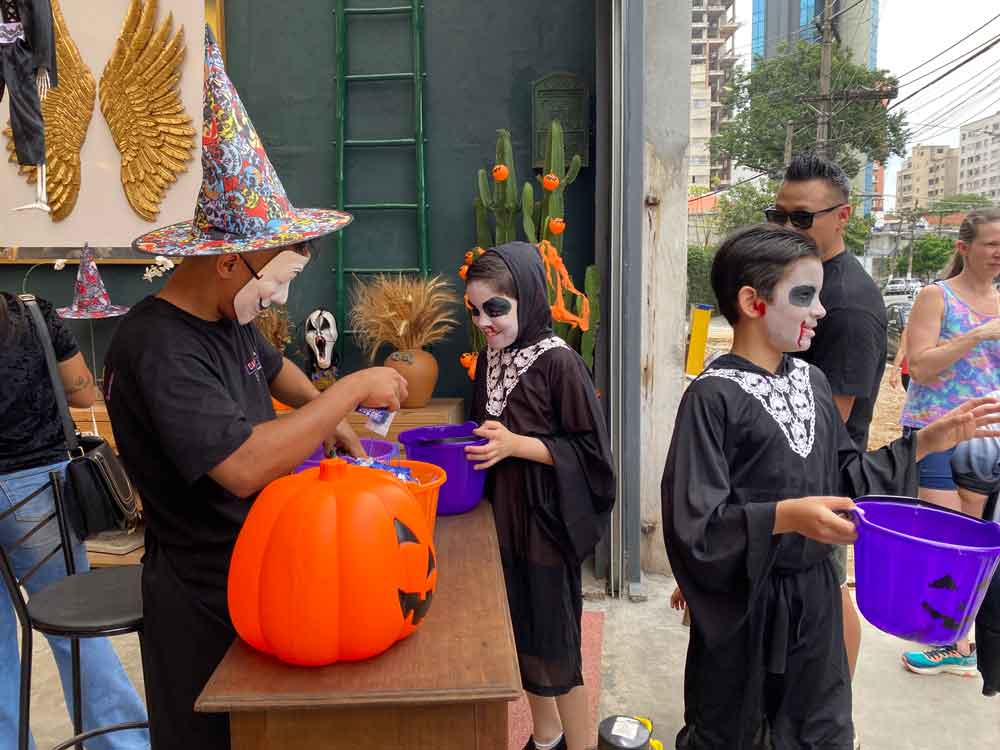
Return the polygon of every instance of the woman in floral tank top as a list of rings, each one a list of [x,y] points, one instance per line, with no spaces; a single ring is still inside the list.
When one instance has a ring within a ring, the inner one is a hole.
[[[907,344],[911,381],[901,419],[904,429],[919,429],[969,398],[988,395],[1000,388],[1000,298],[993,282],[1000,273],[1000,208],[973,210],[961,225],[955,253],[945,279],[922,289],[915,300],[907,326]],[[956,487],[952,474],[950,452],[927,455],[920,463],[920,499],[980,517],[986,497]],[[974,648],[965,640],[951,646],[923,652],[909,652],[903,655],[904,664],[912,671],[927,674],[943,672],[974,673],[977,667]]]

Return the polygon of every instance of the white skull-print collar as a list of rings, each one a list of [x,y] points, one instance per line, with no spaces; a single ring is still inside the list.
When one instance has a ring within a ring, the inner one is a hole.
[[[486,412],[494,418],[499,418],[506,406],[510,395],[516,387],[520,378],[540,356],[551,349],[568,346],[560,337],[553,336],[544,339],[533,345],[521,348],[510,348],[502,350],[487,349],[487,366],[486,377],[487,399]]]
[[[786,375],[764,375],[737,369],[708,368],[700,377],[720,377],[737,383],[743,391],[752,396],[760,403],[782,431],[791,449],[803,458],[807,458],[810,454],[814,443],[816,414],[815,405],[808,364],[796,358],[790,358],[791,365]]]

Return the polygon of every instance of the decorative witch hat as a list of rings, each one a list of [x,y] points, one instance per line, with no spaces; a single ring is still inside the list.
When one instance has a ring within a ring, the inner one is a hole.
[[[170,256],[214,255],[237,252],[249,252],[293,245],[329,234],[345,227],[352,219],[351,214],[329,209],[298,209],[292,206],[232,82],[228,78],[219,49],[210,28],[206,28],[202,161],[203,183],[198,197],[193,221],[162,227],[139,237],[131,244],[139,251]]]
[[[97,267],[93,253],[88,244],[85,244],[82,251],[80,264],[75,284],[74,300],[70,306],[57,309],[57,313],[63,318],[72,319],[95,319],[117,317],[125,314],[130,308],[126,306],[112,305]]]

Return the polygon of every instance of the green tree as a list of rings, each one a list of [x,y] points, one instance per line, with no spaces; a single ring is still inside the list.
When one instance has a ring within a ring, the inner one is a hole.
[[[757,59],[752,70],[737,69],[733,86],[722,102],[735,115],[710,142],[714,158],[728,158],[738,163],[774,175],[784,167],[785,123],[792,123],[794,128],[793,153],[814,150],[817,115],[812,105],[801,101],[801,97],[818,94],[821,44],[802,42],[782,50],[783,54],[769,59]],[[851,61],[848,50],[834,45],[832,70],[833,117],[830,126],[829,156],[852,177],[858,173],[866,160],[884,162],[893,154],[903,156],[908,134],[903,111],[888,112],[879,100],[847,102],[838,96],[849,90],[881,91],[896,87],[896,80],[885,71],[872,71]]]
[[[931,278],[943,269],[951,257],[954,249],[954,242],[952,238],[928,234],[914,240],[913,249],[913,275],[924,278]],[[907,272],[909,260],[908,249],[901,249],[896,264],[896,275],[905,276]]]
[[[713,248],[697,245],[689,245],[687,264],[687,288],[688,304],[708,304],[718,307],[710,281],[710,271],[714,252]]]
[[[720,195],[718,205],[717,230],[722,237],[743,226],[764,222],[764,209],[774,204],[778,183],[774,181],[755,181],[736,185]]]
[[[874,222],[873,218],[863,216],[856,205],[854,211],[846,228],[844,234],[845,247],[856,255],[864,255],[865,245]]]
[[[929,211],[935,213],[945,212],[950,213],[965,211],[975,208],[992,206],[993,204],[990,198],[984,195],[972,193],[963,193],[944,197],[930,205]]]

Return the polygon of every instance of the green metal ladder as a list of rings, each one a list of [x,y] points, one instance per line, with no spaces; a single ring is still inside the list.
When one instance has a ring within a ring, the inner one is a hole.
[[[337,186],[336,197],[338,209],[353,212],[415,210],[419,258],[417,265],[409,267],[353,267],[348,265],[345,231],[335,234],[336,264],[336,318],[342,332],[337,345],[342,358],[346,336],[356,333],[347,327],[347,274],[360,275],[384,273],[419,273],[425,276],[429,273],[428,208],[425,168],[425,144],[423,106],[425,74],[423,64],[423,20],[424,6],[422,0],[412,0],[412,4],[388,7],[347,7],[345,0],[336,0],[336,66],[337,106],[335,143],[337,156],[336,177]],[[346,197],[345,172],[345,155],[348,150],[361,148],[414,148],[416,164],[416,203],[348,203]],[[400,80],[413,82],[413,137],[378,139],[347,139],[348,85]],[[348,18],[354,16],[396,16],[409,15],[412,41],[412,72],[363,74],[348,74]]]

